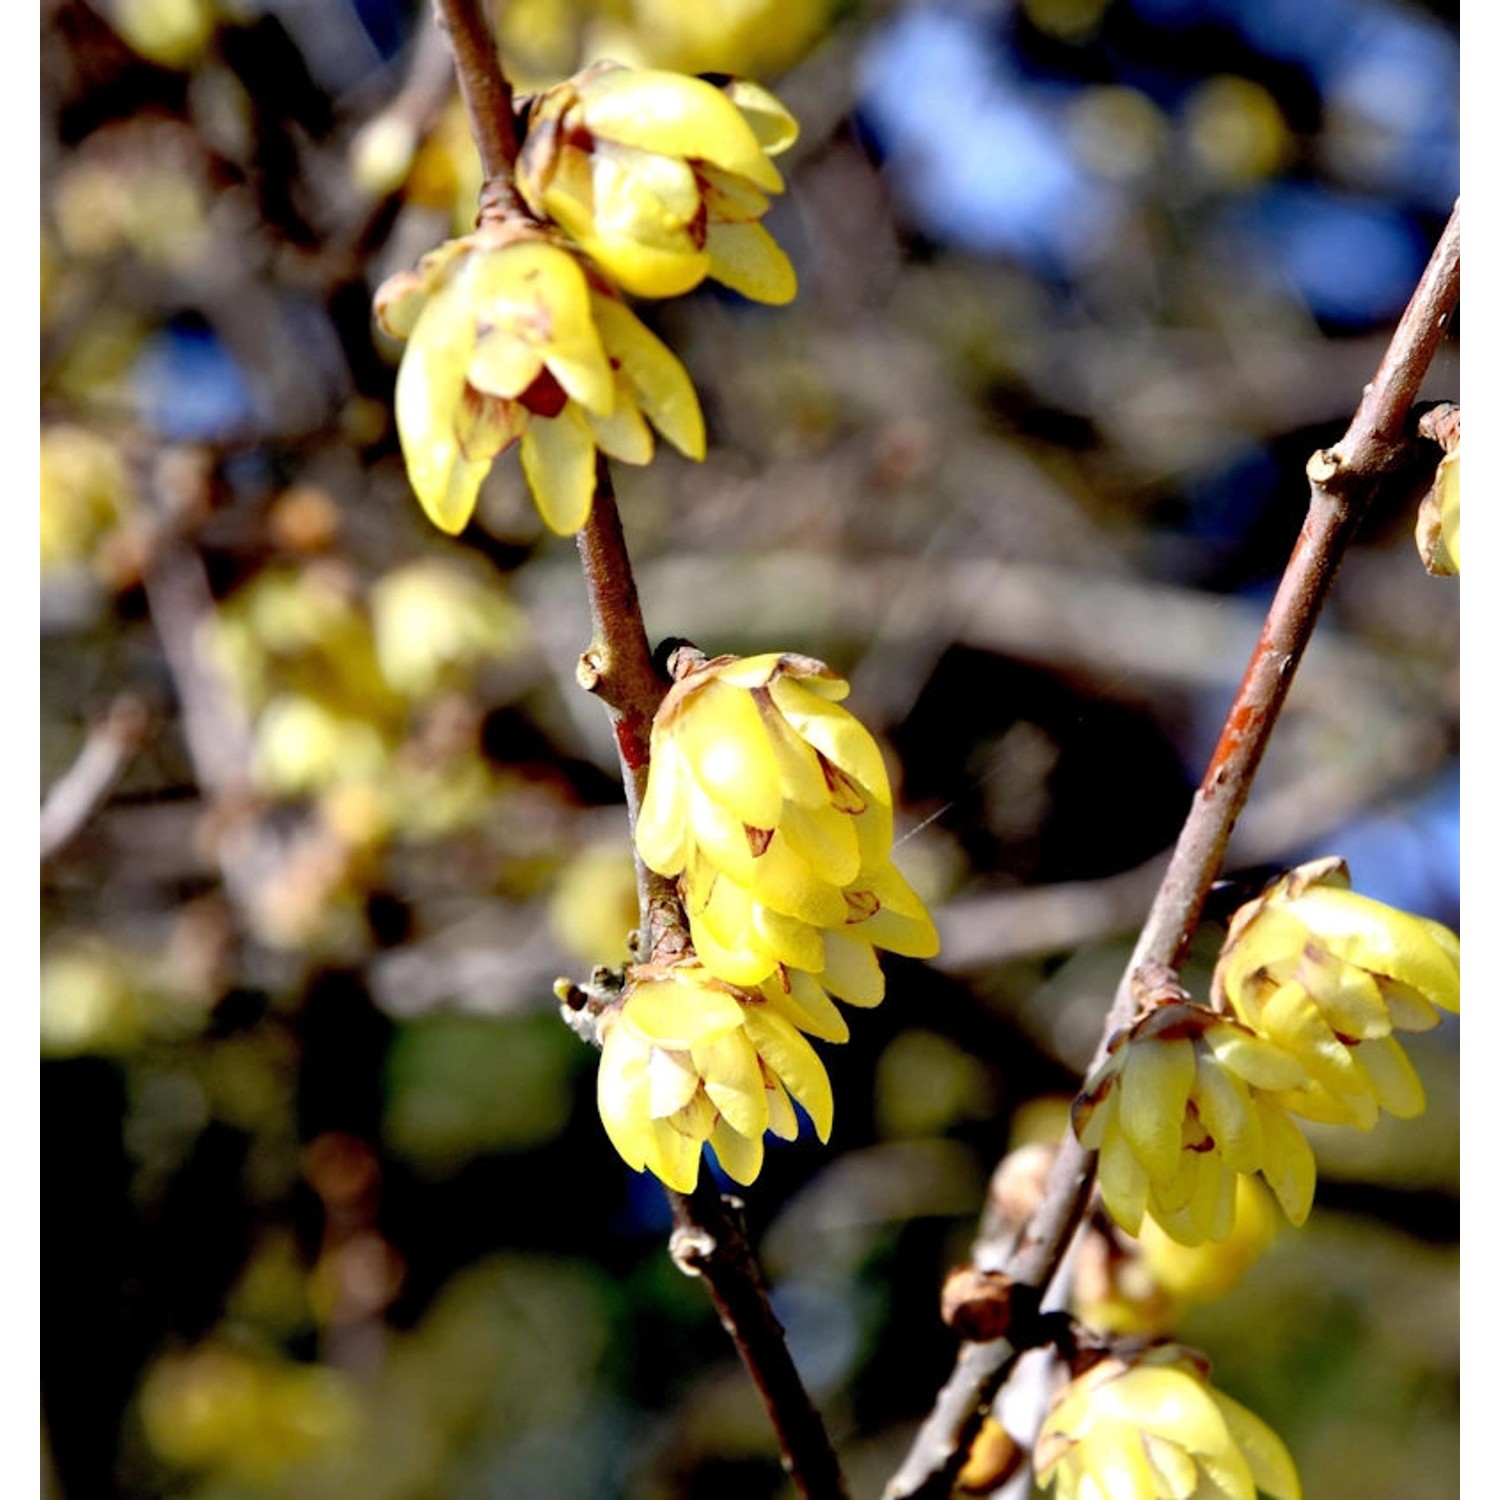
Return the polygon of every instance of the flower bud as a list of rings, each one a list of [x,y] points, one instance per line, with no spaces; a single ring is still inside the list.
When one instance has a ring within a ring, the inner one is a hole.
[[[682,294],[710,276],[756,301],[785,304],[796,294],[796,273],[759,221],[784,183],[771,158],[796,140],[796,122],[770,93],[742,79],[717,82],[651,69],[636,70],[605,61],[542,93],[529,107],[526,136],[516,167],[517,185],[532,211],[559,224],[619,287],[637,296],[664,297]]]

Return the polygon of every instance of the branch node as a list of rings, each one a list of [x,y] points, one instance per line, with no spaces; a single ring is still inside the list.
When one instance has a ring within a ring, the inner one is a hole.
[[[1341,460],[1336,448],[1317,450],[1307,462],[1306,471],[1310,481],[1320,486],[1327,486],[1339,472],[1341,467]]]
[[[684,1225],[675,1229],[669,1239],[669,1252],[675,1265],[685,1276],[698,1277],[703,1275],[705,1265],[715,1254],[718,1248],[717,1241],[706,1229],[695,1225]]]
[[[575,670],[576,681],[583,690],[591,694],[601,693],[605,674],[605,667],[602,651],[597,647],[590,647],[581,654]]]

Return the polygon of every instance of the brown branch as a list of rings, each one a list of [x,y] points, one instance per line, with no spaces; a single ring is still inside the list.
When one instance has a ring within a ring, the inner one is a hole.
[[[77,759],[49,790],[40,813],[40,860],[45,863],[68,845],[102,806],[132,760],[145,743],[151,731],[151,715],[142,700],[125,693],[112,703],[104,719],[90,729]]]
[[[722,1322],[759,1390],[778,1437],[786,1469],[799,1494],[812,1500],[842,1500],[847,1495],[838,1462],[821,1418],[807,1394],[787,1348],[783,1330],[769,1304],[761,1272],[748,1245],[737,1200],[720,1196],[706,1178],[702,1178],[691,1197],[668,1191],[676,1225],[670,1242],[673,1259],[684,1273],[703,1277]]]
[[[481,0],[434,0],[439,25],[447,33],[461,90],[486,180],[509,183],[518,149],[513,113],[512,88],[500,65],[497,47]]]
[[[1110,1037],[1134,1018],[1138,983],[1145,974],[1178,968],[1187,953],[1205,901],[1348,543],[1372,497],[1401,466],[1412,405],[1458,301],[1459,214],[1457,205],[1344,437],[1309,460],[1310,501],[1306,520],[1129,965],[1114,997],[1090,1071],[1103,1060]],[[954,1370],[886,1493],[886,1500],[937,1500],[948,1495],[957,1469],[1016,1356],[1004,1340],[989,1345],[963,1344]],[[1013,1281],[1043,1290],[1054,1276],[1087,1209],[1096,1164],[1070,1131],[1063,1138],[1039,1206],[1003,1267]],[[975,1248],[975,1264],[984,1264],[982,1243]]]

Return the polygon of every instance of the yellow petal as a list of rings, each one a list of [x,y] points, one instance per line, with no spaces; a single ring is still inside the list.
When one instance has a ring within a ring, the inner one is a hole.
[[[1152,1040],[1125,1043],[1127,1054],[1121,1076],[1120,1122],[1122,1131],[1150,1176],[1157,1180],[1170,1178],[1176,1173],[1182,1151],[1183,1123],[1189,1092],[1195,1076],[1194,1044],[1186,1038],[1166,1041]]]
[[[705,434],[702,414],[695,391],[685,369],[668,348],[618,301],[596,294],[592,298],[593,315],[610,356],[633,387],[640,407],[660,434],[686,456],[701,461],[705,452]]]
[[[782,800],[776,764],[761,716],[750,693],[712,680],[685,699],[676,726],[676,737],[685,758],[702,790],[739,823],[761,830],[774,830],[781,815]]]
[[[1097,1134],[1099,1141],[1098,1181],[1107,1209],[1116,1222],[1131,1235],[1138,1234],[1144,1214],[1150,1184],[1148,1177],[1118,1125],[1115,1103],[1119,1093],[1116,1089],[1101,1108],[1110,1110]]]
[[[1397,1118],[1412,1119],[1421,1115],[1426,1108],[1425,1092],[1420,1078],[1402,1047],[1391,1037],[1359,1044],[1354,1057],[1364,1068],[1381,1107]]]
[[[739,1028],[746,1012],[739,1001],[722,989],[708,985],[663,979],[635,984],[628,995],[616,1024],[654,1047],[686,1050]]]
[[[649,1100],[649,1114],[652,1119],[665,1119],[690,1104],[702,1081],[687,1054],[658,1047],[652,1047],[648,1070],[650,1083]]]
[[[1284,1443],[1264,1421],[1221,1391],[1212,1390],[1210,1394],[1218,1407],[1234,1444],[1247,1461],[1256,1487],[1277,1500],[1301,1500],[1301,1486],[1295,1465]]]
[[[752,881],[749,887],[752,896],[774,910],[817,927],[841,927],[848,913],[844,897],[838,887],[820,878],[791,846],[779,828],[754,863]]]
[[[755,946],[771,953],[779,964],[815,973],[825,966],[825,943],[820,929],[796,918],[786,916],[755,901],[750,909]]]
[[[853,1006],[871,1007],[881,1002],[885,992],[885,978],[876,955],[868,944],[842,932],[829,930],[823,933],[825,960],[824,968],[816,977],[831,994]]]
[[[696,1186],[701,1158],[701,1137],[686,1134],[669,1121],[652,1121],[650,1149],[644,1165],[669,1187],[684,1194],[691,1193]]]
[[[663,875],[677,875],[683,870],[687,859],[688,803],[691,778],[674,735],[654,727],[651,736],[651,755],[646,792],[641,805],[635,832],[636,846],[647,867]]]
[[[757,1052],[779,1077],[789,1092],[806,1110],[814,1125],[820,1140],[826,1143],[831,1129],[833,1106],[831,1086],[823,1065],[810,1045],[796,1028],[782,1016],[762,1005],[747,1007],[745,1014],[745,1030]]]
[[[798,969],[789,969],[784,985],[776,974],[763,982],[760,989],[769,1005],[807,1034],[829,1042],[840,1043],[847,1041],[850,1034],[844,1017],[822,987],[808,974]]]
[[[1085,1461],[1090,1475],[1099,1486],[1101,1494],[1115,1500],[1157,1500],[1155,1476],[1148,1462],[1140,1433],[1134,1424],[1116,1421],[1094,1423],[1087,1435]]]
[[[1433,923],[1355,893],[1329,885],[1312,885],[1292,903],[1297,914],[1308,926],[1319,944],[1350,963],[1409,984],[1445,1010],[1459,1009],[1459,979],[1455,941],[1451,946],[1437,942],[1431,931]]]
[[[520,444],[521,463],[538,510],[549,528],[560,535],[573,535],[583,526],[591,512],[596,480],[596,452],[589,427],[571,402],[552,420],[533,417]]]
[[[476,387],[503,396],[518,396],[535,376],[534,362],[543,362],[570,397],[597,414],[608,415],[614,402],[614,376],[593,318],[590,289],[576,257],[553,245],[525,242],[471,257],[465,286],[483,330],[469,367],[469,379]]]
[[[410,482],[425,512],[437,527],[453,535],[462,530],[472,515],[481,482],[489,470],[490,461],[470,462],[462,451],[457,428],[466,383],[465,368],[475,340],[474,321],[463,301],[450,294],[430,298],[416,321],[396,378],[395,415]]]
[[[795,1140],[799,1133],[798,1120],[790,1098],[779,1078],[772,1074],[767,1081],[767,1099],[769,1115],[769,1131],[780,1139]]]
[[[1297,1057],[1263,1037],[1251,1035],[1235,1025],[1212,1026],[1205,1035],[1205,1042],[1218,1060],[1247,1083],[1260,1088],[1281,1089],[1297,1087],[1305,1081],[1304,1069]]]
[[[778,961],[774,953],[757,934],[753,922],[753,904],[745,891],[726,876],[712,882],[708,895],[697,912],[693,911],[694,901],[689,900],[690,922],[694,945],[702,962],[713,974],[730,983],[749,987],[757,985],[772,973]]]
[[[827,804],[807,809],[787,799],[784,803],[778,832],[818,878],[838,887],[846,886],[859,874],[861,860],[858,836],[851,818]]]
[[[1206,1049],[1199,1057],[1192,1098],[1202,1121],[1229,1167],[1238,1172],[1258,1171],[1262,1149],[1258,1112],[1252,1108],[1248,1087],[1242,1080],[1218,1063],[1211,1052]]]
[[[772,699],[798,735],[810,744],[829,761],[846,772],[880,802],[889,805],[891,798],[889,780],[881,753],[872,735],[852,714],[813,691],[802,681],[783,676],[772,682],[769,689]]]
[[[702,160],[745,176],[768,191],[781,191],[783,180],[766,155],[745,115],[723,92],[703,80],[656,70],[624,68],[598,74],[580,85],[584,118],[590,130],[598,136],[671,156]]]
[[[710,794],[693,774],[686,775],[689,832],[702,857],[737,883],[748,887],[754,878],[755,856],[745,823]]]
[[[766,194],[745,178],[704,165],[697,168],[697,177],[701,191],[701,199],[709,223],[731,223],[752,221],[761,218],[770,208],[770,200]]]
[[[738,1028],[692,1047],[692,1062],[702,1077],[707,1096],[733,1128],[744,1136],[756,1138],[765,1132],[769,1119],[765,1088],[758,1056],[745,1030]]]
[[[720,1121],[708,1139],[722,1168],[730,1177],[741,1184],[748,1185],[756,1179],[762,1167],[764,1154],[763,1134],[758,1132],[748,1137],[738,1132],[725,1119]]]
[[[612,1143],[623,1159],[636,1170],[642,1170],[651,1151],[653,1139],[650,1108],[651,1082],[650,1071],[652,1047],[626,1032],[616,1023],[605,1036],[597,1078],[597,1102],[601,1120]]]
[[[722,91],[743,115],[764,151],[770,155],[778,155],[790,147],[798,137],[799,128],[794,117],[769,90],[751,80],[743,78],[730,78],[721,85]]]
[[[1316,1166],[1312,1151],[1296,1126],[1284,1112],[1265,1102],[1262,1106],[1262,1124],[1265,1152],[1262,1174],[1280,1202],[1292,1225],[1301,1225],[1309,1213],[1315,1188]]]
[[[605,418],[586,411],[586,418],[597,446],[612,458],[636,465],[648,464],[654,453],[654,439],[635,399],[632,388],[621,380],[617,383],[614,411]]]
[[[798,287],[795,269],[783,250],[760,222],[710,223],[705,243],[709,276],[751,300],[770,305],[785,305],[795,299]]]

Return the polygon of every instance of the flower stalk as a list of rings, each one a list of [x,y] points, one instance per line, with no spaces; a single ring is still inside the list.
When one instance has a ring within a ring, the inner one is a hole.
[[[665,1189],[677,1226],[673,1236],[673,1257],[685,1272],[702,1274],[721,1319],[762,1398],[783,1453],[784,1466],[803,1500],[844,1500],[847,1493],[825,1426],[793,1363],[742,1225],[705,1176],[690,1196]],[[579,683],[600,698],[610,713],[633,833],[645,789],[651,722],[667,687],[652,662],[638,596],[605,456],[596,456],[596,486],[592,507],[576,534],[593,624],[593,640],[579,661]],[[511,92],[479,0],[434,0],[440,21],[449,36],[461,88],[486,178],[481,204],[482,221],[525,213],[513,181],[517,149]],[[642,917],[638,954],[644,959],[672,957],[688,927],[673,881],[650,871],[636,855],[636,870]]]

